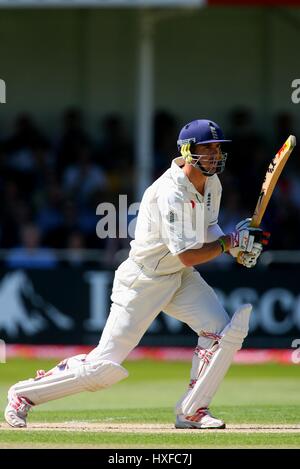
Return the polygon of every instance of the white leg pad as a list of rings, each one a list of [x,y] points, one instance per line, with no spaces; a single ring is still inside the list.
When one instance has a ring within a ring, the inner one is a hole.
[[[14,392],[20,397],[24,397],[30,401],[35,405],[43,403],[83,391],[97,391],[112,385],[128,376],[128,371],[119,364],[106,360],[100,361],[84,362],[74,368],[61,371],[55,371],[51,374],[39,378],[22,381],[13,386]]]
[[[221,333],[222,337],[217,345],[215,344],[209,351],[211,354],[211,358],[208,364],[200,363],[200,373],[196,382],[193,388],[189,389],[176,405],[176,411],[185,415],[193,415],[200,407],[208,407],[219,386],[232,362],[234,355],[241,347],[244,339],[248,332],[250,315],[252,308],[248,303],[240,307],[234,314],[230,322]]]

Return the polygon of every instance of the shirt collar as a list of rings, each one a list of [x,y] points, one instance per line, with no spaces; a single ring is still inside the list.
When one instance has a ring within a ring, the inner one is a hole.
[[[180,166],[184,164],[184,160],[182,157],[178,157],[172,160],[171,169],[171,174],[172,178],[177,185],[180,186],[184,186],[189,192],[197,194],[201,196],[202,197],[188,178],[185,174]]]

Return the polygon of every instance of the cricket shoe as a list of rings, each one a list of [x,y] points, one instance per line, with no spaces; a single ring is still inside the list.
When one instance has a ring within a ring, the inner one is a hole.
[[[27,415],[33,404],[30,401],[23,397],[18,397],[14,391],[13,387],[11,387],[8,392],[8,403],[5,410],[4,416],[7,423],[11,426],[17,428],[22,428],[27,426],[26,421]]]
[[[184,416],[182,413],[176,416],[175,428],[180,429],[224,429],[226,425],[223,421],[212,416],[208,409],[209,408],[199,408],[194,415],[190,416]]]

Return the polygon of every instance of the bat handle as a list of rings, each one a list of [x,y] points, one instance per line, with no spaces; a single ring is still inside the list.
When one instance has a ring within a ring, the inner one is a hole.
[[[236,259],[238,260],[236,261],[240,264],[242,264],[243,252],[244,251],[239,251],[239,252]]]

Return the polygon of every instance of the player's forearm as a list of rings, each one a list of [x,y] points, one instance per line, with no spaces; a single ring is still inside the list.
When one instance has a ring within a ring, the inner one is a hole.
[[[184,265],[188,266],[192,266],[208,262],[212,260],[222,254],[223,252],[228,251],[231,245],[231,240],[230,235],[226,235],[221,237],[224,243],[225,251],[223,250],[222,245],[218,240],[209,243],[205,243],[201,248],[195,249],[190,249],[178,255],[180,259]]]

